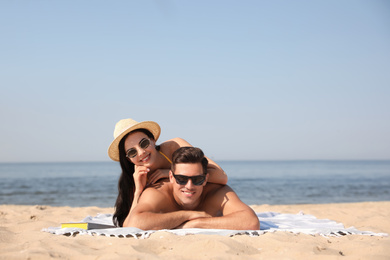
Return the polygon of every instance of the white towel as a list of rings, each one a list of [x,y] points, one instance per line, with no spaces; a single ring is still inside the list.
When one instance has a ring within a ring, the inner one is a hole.
[[[229,236],[240,235],[258,236],[268,232],[273,232],[280,231],[305,234],[326,236],[340,236],[354,234],[359,235],[382,236],[389,236],[385,233],[376,233],[368,231],[360,231],[353,227],[345,228],[343,224],[327,219],[318,219],[311,215],[306,215],[301,212],[297,214],[282,214],[274,212],[266,212],[262,213],[257,213],[260,223],[260,230],[236,230],[214,229],[175,229],[171,230],[165,229],[159,231],[166,231],[177,235],[200,234],[205,234]],[[99,235],[121,237],[147,238],[157,230],[149,230],[145,231],[137,228],[128,227],[124,228],[116,228],[104,229],[86,230],[78,228],[70,228],[50,227],[42,230],[43,231],[58,235],[64,235],[73,236],[78,234]],[[112,214],[99,214],[94,217],[88,216],[80,222],[87,222],[113,225],[112,218]]]

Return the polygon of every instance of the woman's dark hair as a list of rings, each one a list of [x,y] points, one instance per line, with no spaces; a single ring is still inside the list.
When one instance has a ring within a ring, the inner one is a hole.
[[[194,147],[181,147],[174,152],[172,156],[172,164],[171,168],[174,173],[176,164],[185,163],[201,163],[203,170],[203,174],[207,174],[207,170],[208,162],[207,157],[206,159],[203,152],[200,148]]]
[[[129,133],[122,138],[118,146],[119,150],[120,164],[122,171],[121,175],[118,182],[118,196],[115,205],[115,212],[113,216],[113,221],[116,226],[122,227],[123,223],[130,211],[134,197],[135,185],[134,181],[133,176],[135,169],[134,165],[126,156],[124,145],[125,140],[130,133]],[[138,132],[142,132],[148,136],[149,138],[154,140],[154,135],[145,129],[139,129],[132,132],[131,133]],[[160,146],[156,146],[156,149],[159,150]]]

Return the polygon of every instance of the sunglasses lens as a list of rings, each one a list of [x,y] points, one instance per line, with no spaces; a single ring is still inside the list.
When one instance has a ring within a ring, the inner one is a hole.
[[[150,140],[145,138],[141,140],[139,144],[142,149],[146,149],[150,144]]]
[[[179,185],[183,185],[187,184],[189,178],[186,176],[178,175],[173,176],[175,177],[176,181]]]
[[[174,176],[176,180],[177,184],[181,185],[185,185],[187,184],[189,179],[191,179],[192,183],[197,186],[202,185],[204,183],[206,176],[192,176],[192,177],[181,175],[174,175]]]
[[[139,145],[141,149],[146,149],[150,144],[150,140],[145,138],[143,139],[139,142]],[[132,148],[128,150],[126,156],[129,158],[134,158],[137,154],[137,150],[134,148]]]
[[[192,177],[192,181],[194,185],[202,185],[205,180],[205,176],[194,176],[196,177]]]
[[[127,151],[126,157],[131,158],[135,157],[137,154],[137,150],[133,149],[131,149]]]
[[[136,156],[137,154],[137,153],[136,149],[129,149],[127,152],[126,156],[129,158],[132,158]]]

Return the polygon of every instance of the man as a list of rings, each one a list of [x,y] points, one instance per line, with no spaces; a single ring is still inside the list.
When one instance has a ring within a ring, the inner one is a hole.
[[[124,226],[136,227],[145,230],[152,230],[182,228],[201,228],[220,229],[243,230],[258,230],[260,226],[257,216],[252,209],[241,201],[236,194],[229,186],[209,183],[207,183],[208,176],[207,169],[208,162],[201,149],[193,147],[183,147],[174,152],[172,160],[172,168],[169,174],[169,182],[161,182],[144,190],[137,205],[131,213],[127,221],[125,221]]]

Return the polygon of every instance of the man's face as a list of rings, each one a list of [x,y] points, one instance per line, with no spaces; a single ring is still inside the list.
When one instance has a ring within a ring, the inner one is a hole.
[[[173,185],[173,195],[177,203],[184,209],[191,210],[196,208],[199,204],[203,190],[203,187],[207,184],[208,173],[206,176],[206,180],[200,185],[195,185],[191,179],[188,179],[187,183],[182,185],[178,184],[173,174],[178,175],[188,176],[189,177],[203,175],[203,169],[201,163],[184,163],[182,164],[176,164],[175,171],[174,173],[170,172],[170,181]]]

